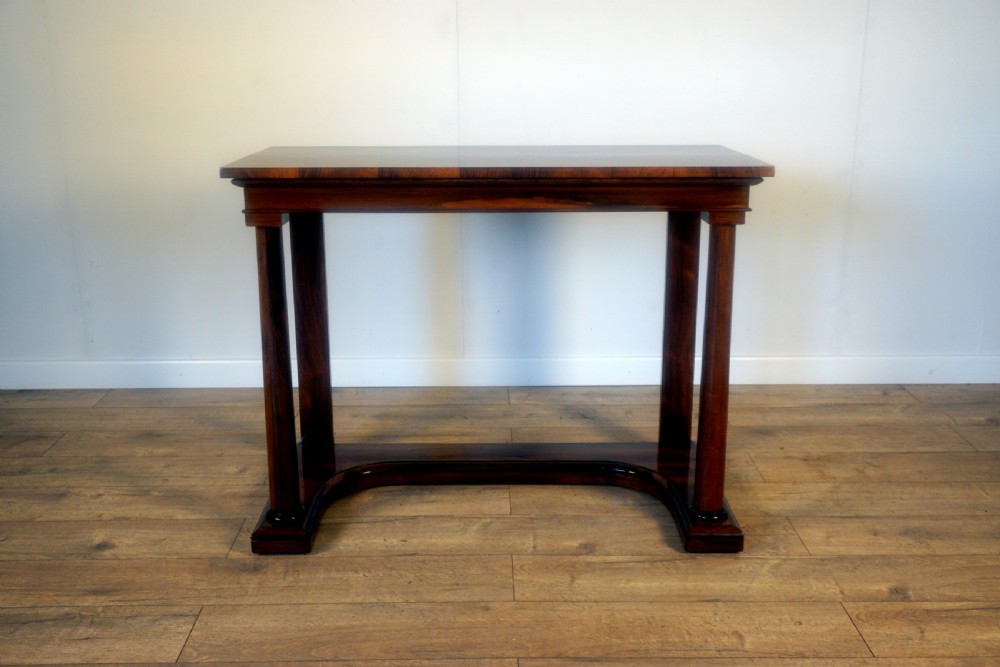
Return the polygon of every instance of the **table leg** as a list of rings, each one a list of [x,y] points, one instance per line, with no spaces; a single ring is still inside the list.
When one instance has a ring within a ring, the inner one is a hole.
[[[728,413],[730,349],[736,225],[743,222],[744,214],[740,212],[710,213],[710,228],[706,306],[704,329],[703,355],[693,507],[696,518],[702,521],[719,522],[728,519],[724,498],[724,483]]]
[[[658,471],[676,484],[685,498],[690,484],[689,474],[690,468],[696,324],[697,312],[701,220],[699,212],[669,212],[668,221],[666,263],[666,277],[658,449]]]
[[[316,491],[335,471],[335,459],[332,413],[329,334],[323,217],[322,213],[296,213],[289,216],[298,370],[302,468],[302,502],[310,503]]]
[[[301,520],[302,510],[299,486],[299,471],[295,432],[289,338],[285,289],[282,228],[259,226],[256,230],[262,345],[267,448],[269,473],[269,507],[263,519],[276,526],[293,524]]]

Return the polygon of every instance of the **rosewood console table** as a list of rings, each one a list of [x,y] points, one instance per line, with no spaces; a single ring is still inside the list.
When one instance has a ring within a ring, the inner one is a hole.
[[[251,537],[254,553],[308,553],[321,513],[333,500],[358,491],[384,485],[463,483],[613,484],[645,492],[664,502],[673,514],[688,552],[734,552],[743,549],[743,535],[724,498],[735,233],[749,209],[749,188],[775,173],[771,165],[719,146],[593,147],[270,148],[224,166],[219,174],[244,190],[246,224],[256,231],[270,499]],[[659,434],[657,443],[494,445],[334,445],[332,418],[329,333],[322,214],[344,212],[457,212],[662,211],[668,212],[667,259]],[[700,404],[696,444],[691,438],[701,219],[708,221],[709,243]],[[296,441],[282,226],[290,225],[291,259],[298,359],[301,442]]]

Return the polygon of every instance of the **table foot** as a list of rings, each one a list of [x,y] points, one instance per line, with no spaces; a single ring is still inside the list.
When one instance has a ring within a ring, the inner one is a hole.
[[[265,507],[251,536],[251,551],[257,554],[305,554],[311,552],[313,537],[323,509],[321,496],[317,494],[309,505],[293,515],[275,516],[269,505]]]
[[[725,517],[719,518],[707,518],[700,516],[698,512],[692,508],[687,508],[678,521],[678,527],[682,535],[684,542],[685,551],[696,553],[734,553],[742,551],[744,547],[744,536],[729,507],[727,502],[723,500]],[[677,519],[679,513],[675,513]]]

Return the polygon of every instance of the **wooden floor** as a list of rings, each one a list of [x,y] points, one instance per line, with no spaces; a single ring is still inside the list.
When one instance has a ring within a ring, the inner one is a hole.
[[[1000,386],[915,386],[735,387],[732,398],[727,496],[747,534],[747,551],[738,555],[685,555],[667,509],[636,491],[593,487],[393,487],[365,492],[331,506],[322,523],[312,556],[253,556],[247,535],[266,498],[262,397],[256,390],[151,390],[0,392],[0,664],[186,663],[191,662],[402,667],[538,667],[809,666],[992,666],[1000,664]],[[343,441],[544,441],[654,439],[658,404],[654,388],[336,390],[336,436]]]

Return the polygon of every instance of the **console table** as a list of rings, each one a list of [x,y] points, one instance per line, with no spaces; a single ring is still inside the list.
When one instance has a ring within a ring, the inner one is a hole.
[[[251,537],[255,554],[307,553],[323,510],[339,497],[376,486],[418,484],[614,484],[648,493],[665,503],[674,517],[688,552],[733,552],[743,550],[743,535],[724,497],[735,232],[749,209],[749,188],[775,173],[771,165],[720,146],[464,147],[274,147],[221,167],[220,175],[243,189],[246,222],[256,233],[270,499]],[[342,212],[554,212],[558,211],[667,211],[666,287],[658,441],[654,443],[490,445],[335,445],[333,436],[329,333],[322,214]],[[708,222],[709,243],[700,400],[696,442],[691,438],[701,221]],[[300,442],[296,437],[282,227],[289,225],[298,372]]]

